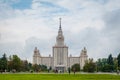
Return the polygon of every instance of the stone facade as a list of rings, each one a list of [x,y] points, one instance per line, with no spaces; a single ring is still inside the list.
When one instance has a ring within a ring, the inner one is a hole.
[[[36,46],[35,48],[33,58],[33,64],[43,64],[47,66],[48,67],[52,67],[52,69],[56,69],[61,71],[65,71],[74,64],[78,63],[79,65],[80,63],[80,68],[83,69],[84,64],[88,57],[87,55],[87,51],[85,47],[83,47],[85,48],[81,51],[80,56],[76,57],[72,57],[71,54],[68,58],[68,45],[67,47],[64,43],[64,38],[61,26],[61,20],[60,18],[60,23],[57,37],[56,38],[56,43],[53,47],[53,56],[49,55],[49,57],[42,57],[40,54],[39,50],[38,50]]]

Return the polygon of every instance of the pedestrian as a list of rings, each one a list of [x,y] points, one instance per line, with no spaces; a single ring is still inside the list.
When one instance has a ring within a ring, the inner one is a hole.
[[[74,67],[73,70],[75,76],[75,72],[76,72]]]
[[[69,76],[70,74],[70,68],[68,68]]]

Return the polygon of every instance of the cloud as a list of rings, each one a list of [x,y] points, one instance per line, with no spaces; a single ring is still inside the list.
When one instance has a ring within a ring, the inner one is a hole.
[[[52,50],[51,47],[53,46],[53,42],[55,42],[51,39],[47,40],[49,39],[42,39],[34,37],[31,37],[27,39],[25,43],[24,50],[24,55],[28,60],[32,62],[32,58],[34,49],[36,47],[39,49],[40,53],[42,56],[46,56],[50,54],[51,54]],[[29,56],[29,57],[28,58],[28,56]]]
[[[119,21],[120,23],[120,9],[116,10],[110,12],[105,15],[104,16],[104,20],[106,24],[105,23],[106,26],[103,31],[104,36],[108,38],[109,42],[109,47],[111,52],[115,54],[114,55],[118,53],[116,52],[120,52],[119,47],[120,47],[119,43],[120,37],[119,35],[120,25]]]
[[[23,45],[19,42],[20,43],[16,42],[9,42],[11,43],[8,42],[4,43],[0,43],[0,56],[1,56],[5,53],[6,53],[8,58],[9,56],[15,54],[21,57],[22,58],[24,56],[21,56],[23,52],[23,47],[25,45]]]
[[[109,53],[113,53],[115,57],[119,51],[119,42],[120,38],[118,34],[120,29],[119,27],[120,25],[119,23],[120,19],[120,4],[119,6],[120,0],[76,0],[72,1],[66,0],[33,0],[28,2],[28,0],[24,1],[20,0],[1,0],[0,3],[0,32],[1,36],[0,43],[0,54],[3,54],[4,52],[8,54],[12,54],[16,53],[25,60],[25,56],[29,61],[32,61],[32,58],[34,47],[37,46],[43,56],[48,56],[48,54],[52,54],[52,47],[55,43],[56,38],[59,25],[58,17],[62,17],[62,28],[65,38],[65,42],[67,46],[68,44],[69,50],[69,54],[73,54],[75,56],[79,56],[81,50],[85,45],[88,50],[88,53],[89,57],[92,57],[96,59],[100,57],[107,57]],[[21,7],[21,1],[24,6]]]
[[[5,19],[9,17],[9,18],[14,16],[11,14],[14,14],[14,12],[12,8],[10,7],[11,6],[6,3],[2,3],[2,0],[0,3],[0,20],[3,19]]]
[[[108,13],[104,16],[104,20],[106,23],[106,29],[113,30],[111,31],[118,30],[120,29],[119,25],[120,27],[120,22],[119,24],[120,18],[120,9],[116,10],[114,10]],[[113,26],[114,26],[114,27],[113,28]]]

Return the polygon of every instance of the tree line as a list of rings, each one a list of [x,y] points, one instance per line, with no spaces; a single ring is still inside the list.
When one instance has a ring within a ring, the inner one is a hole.
[[[87,60],[83,69],[84,72],[96,72],[94,71],[99,72],[115,72],[120,71],[120,52],[117,57],[112,57],[112,54],[109,55],[108,58],[100,58],[95,62],[94,63],[93,59],[91,59]]]
[[[20,72],[20,71],[24,72],[28,71],[33,72],[33,71],[37,72],[51,70],[53,69],[51,67],[48,69],[46,65],[40,65],[36,64],[32,65],[32,63],[30,63],[26,60],[22,60],[16,55],[14,55],[7,57],[6,54],[2,54],[4,55],[0,58],[0,72],[7,72],[5,71],[10,72]],[[71,69],[73,72],[75,68],[76,71],[93,72],[117,72],[119,70],[120,72],[120,54],[119,52],[118,56],[113,58],[111,53],[108,57],[109,58],[99,58],[96,62],[92,59],[88,59],[85,63],[84,68],[83,66],[83,70],[80,69],[80,65],[78,64],[76,64],[72,65],[70,69]]]
[[[43,71],[47,70],[47,66],[43,65],[39,65],[35,64],[33,66],[31,62],[30,64],[27,60],[22,60],[16,55],[9,56],[7,59],[7,57],[5,53],[4,53],[2,57],[0,59],[0,72],[20,72],[20,71],[24,72],[28,71],[33,72],[34,71],[38,72],[39,71]]]
[[[71,66],[71,68],[69,66],[68,71],[70,69],[72,71],[74,71],[75,68],[76,72],[81,72],[79,71],[88,72],[115,72],[120,71],[120,54],[119,52],[118,56],[113,58],[111,53],[108,57],[109,58],[100,58],[96,61],[95,62],[92,58],[87,60],[86,62],[85,60],[85,64],[83,68],[84,69],[80,69],[80,64],[77,64],[77,63]]]

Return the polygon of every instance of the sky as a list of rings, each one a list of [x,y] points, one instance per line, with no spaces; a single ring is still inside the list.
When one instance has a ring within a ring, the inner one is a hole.
[[[85,46],[87,49],[87,53],[89,58],[92,58],[96,60],[99,58],[107,58],[109,54],[112,54],[114,58],[115,57],[120,53],[120,34],[119,36],[120,30],[120,0],[0,0],[0,56],[1,56],[5,53],[9,56],[14,54],[18,55],[21,59],[26,60],[26,59],[30,62],[32,62],[33,52],[35,47],[36,47],[40,50],[40,54],[43,56],[47,56],[52,55],[52,48],[55,44],[59,26],[59,18],[62,18],[62,28],[65,39],[65,43],[69,48],[69,55],[76,56],[80,56],[81,49],[82,50]]]

